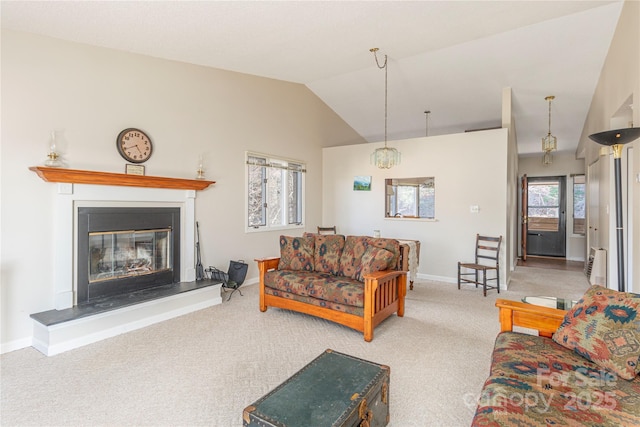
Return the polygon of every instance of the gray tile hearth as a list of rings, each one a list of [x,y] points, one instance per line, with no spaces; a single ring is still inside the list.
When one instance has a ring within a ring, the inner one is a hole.
[[[52,310],[31,314],[31,318],[45,326],[50,326],[114,310],[148,301],[167,297],[215,285],[222,283],[217,280],[206,279],[198,281],[175,283],[138,291],[128,294],[103,298],[78,306],[61,310]]]

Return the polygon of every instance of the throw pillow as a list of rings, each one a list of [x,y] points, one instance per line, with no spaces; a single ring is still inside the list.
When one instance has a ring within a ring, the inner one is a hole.
[[[368,238],[365,236],[347,236],[345,242],[342,254],[340,258],[340,265],[338,275],[354,279],[357,279],[357,276],[361,268],[362,257],[368,246]]]
[[[612,290],[598,285],[591,286],[580,300],[566,315],[562,323],[553,336],[554,341],[595,363],[599,366],[628,380],[632,380],[640,371],[639,363],[640,353],[640,318],[638,311],[640,307],[640,295]]]
[[[390,251],[394,256],[392,261],[389,266],[394,269],[397,263],[400,256],[400,244],[396,239],[368,237],[367,241],[369,245],[384,249]]]
[[[338,275],[340,265],[340,261],[345,243],[345,237],[342,235],[324,235],[316,234],[315,236],[314,271],[336,275]]]
[[[362,257],[361,268],[355,278],[360,281],[364,281],[364,276],[371,273],[379,271],[387,270],[391,261],[393,260],[394,254],[390,251],[372,246],[368,246]]]
[[[313,236],[300,237],[280,236],[280,258],[278,270],[314,271],[314,240]]]

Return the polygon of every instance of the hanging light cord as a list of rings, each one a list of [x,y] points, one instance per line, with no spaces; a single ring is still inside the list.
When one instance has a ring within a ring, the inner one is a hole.
[[[551,135],[551,103],[554,98],[554,96],[547,96],[547,98],[546,98],[549,102],[549,106],[548,111],[549,109],[548,116],[548,123],[549,128],[548,133],[548,137],[552,136]]]
[[[424,112],[425,114],[425,135],[427,138],[429,135],[429,116],[431,112],[432,111],[428,110]]]
[[[384,123],[384,135],[385,149],[387,146],[387,109],[388,98],[387,89],[388,83],[387,69],[388,71],[387,64],[387,54],[384,55],[384,62],[382,66],[380,64],[378,60],[377,55],[378,48],[372,48],[369,52],[373,52],[376,63],[379,69],[385,69],[385,95],[384,93],[385,100]]]

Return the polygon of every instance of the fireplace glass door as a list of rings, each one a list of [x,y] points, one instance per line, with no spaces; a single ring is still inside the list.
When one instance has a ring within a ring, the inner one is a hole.
[[[150,274],[172,269],[172,263],[170,247],[171,237],[171,229],[156,229],[156,230],[100,232],[89,233],[89,283]]]
[[[168,207],[79,207],[78,211],[77,232],[78,237],[77,262],[76,300],[78,305],[101,299],[130,294],[135,292],[180,282],[180,237],[181,233],[180,208]]]

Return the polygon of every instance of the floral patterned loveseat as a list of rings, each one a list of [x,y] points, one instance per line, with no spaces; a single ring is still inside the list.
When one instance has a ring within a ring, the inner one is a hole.
[[[263,313],[269,306],[293,310],[329,320],[363,332],[365,341],[372,341],[374,327],[395,312],[401,318],[404,314],[404,300],[406,292],[406,272],[400,269],[401,247],[397,240],[364,236],[325,235],[311,233],[306,233],[301,237],[280,236],[280,257],[257,259],[260,277],[260,309]]]
[[[472,426],[640,426],[640,295],[615,291],[594,284],[569,312],[512,301],[498,300],[496,304],[500,310],[501,332],[495,341],[490,374],[481,392]],[[539,330],[539,336],[513,332],[513,325]]]

